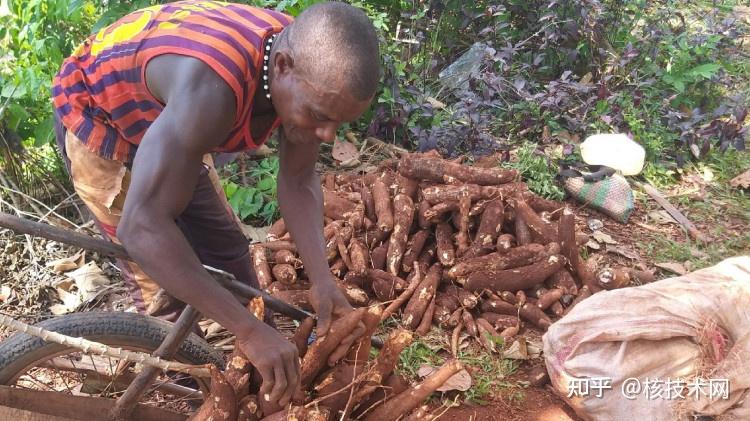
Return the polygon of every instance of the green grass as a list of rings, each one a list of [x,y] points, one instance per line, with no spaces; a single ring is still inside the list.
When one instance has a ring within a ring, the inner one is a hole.
[[[398,368],[399,372],[411,378],[417,378],[417,372],[422,365],[437,365],[442,363],[446,359],[438,355],[440,345],[437,346],[433,343],[429,343],[423,340],[417,339],[409,346],[402,351],[399,357],[399,361]]]
[[[656,263],[663,262],[681,262],[690,261],[694,270],[712,265],[726,258],[742,254],[750,254],[750,234],[742,233],[733,238],[721,241],[713,241],[706,244],[690,241],[676,241],[662,235],[654,234],[647,241],[643,242],[643,248],[652,261]]]
[[[504,395],[513,402],[523,398],[522,385],[507,380],[508,376],[514,373],[518,369],[519,361],[504,359],[495,354],[489,354],[484,349],[477,346],[476,342],[472,339],[469,347],[460,351],[458,357],[466,366],[472,377],[472,385],[470,389],[459,394],[459,399],[467,403],[483,405],[489,402],[490,398],[501,390],[505,391]],[[417,339],[409,346],[402,351],[397,369],[399,373],[413,380],[418,379],[417,372],[422,365],[438,366],[445,362],[450,356],[447,351],[449,346],[445,332],[438,332],[438,328],[434,328],[430,335]]]
[[[729,181],[750,167],[750,152],[730,150],[725,153],[712,153],[703,161],[688,165],[678,173],[665,178],[655,180],[663,190],[672,187],[680,182],[676,176],[688,177],[702,174],[706,183],[704,196],[696,200],[687,195],[669,198],[692,222],[703,227],[712,240],[705,244],[688,239],[684,234],[677,238],[672,238],[659,234],[652,234],[640,243],[640,247],[646,256],[654,262],[690,262],[693,270],[713,265],[726,258],[750,252],[750,192],[729,186]],[[642,203],[653,209],[659,209],[650,199],[642,198]]]
[[[468,352],[459,352],[459,359],[465,364],[474,368],[472,379],[472,387],[464,393],[464,401],[468,403],[481,404],[487,404],[487,398],[492,396],[501,389],[507,389],[513,391],[509,395],[513,400],[522,399],[523,395],[520,393],[520,385],[505,380],[505,378],[516,371],[519,365],[518,361],[509,359],[505,359],[489,354],[482,349],[469,348]]]

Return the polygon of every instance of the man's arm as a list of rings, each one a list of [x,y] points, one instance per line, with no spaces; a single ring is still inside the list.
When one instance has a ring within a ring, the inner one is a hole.
[[[339,318],[353,309],[335,283],[325,255],[325,241],[323,233],[323,195],[319,177],[315,171],[315,165],[319,152],[319,142],[296,144],[286,141],[282,129],[279,133],[279,150],[280,162],[277,188],[280,211],[304,264],[305,270],[312,281],[311,304],[315,307],[318,318],[318,335],[322,337],[328,330],[333,317]],[[350,337],[343,341],[341,347],[348,347],[361,333],[361,329],[357,329]]]
[[[272,328],[252,316],[229,291],[219,285],[206,271],[175,222],[190,201],[200,173],[203,155],[222,142],[229,132],[235,115],[234,95],[228,86],[204,64],[193,59],[180,62],[179,71],[170,72],[171,79],[151,89],[167,103],[164,110],[147,131],[139,147],[133,166],[132,178],[117,233],[127,251],[149,276],[173,296],[193,306],[234,333],[240,346],[252,363],[259,369],[264,381],[262,392],[270,395],[271,400],[286,404],[298,382],[299,361],[295,347]]]

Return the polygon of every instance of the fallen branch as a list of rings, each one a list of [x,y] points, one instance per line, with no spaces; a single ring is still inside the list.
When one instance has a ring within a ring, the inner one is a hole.
[[[0,324],[29,335],[41,338],[45,341],[59,344],[81,350],[85,353],[91,353],[120,359],[129,362],[133,362],[156,367],[166,371],[174,371],[184,373],[196,377],[208,378],[211,376],[208,365],[192,365],[169,361],[140,352],[110,347],[101,343],[80,338],[76,338],[51,331],[16,320],[6,315],[0,315]]]
[[[665,198],[660,193],[658,190],[649,184],[639,183],[638,184],[641,188],[661,206],[679,223],[687,230],[691,238],[698,241],[705,242],[709,241],[709,238],[699,231],[695,225],[691,222],[675,207]]]

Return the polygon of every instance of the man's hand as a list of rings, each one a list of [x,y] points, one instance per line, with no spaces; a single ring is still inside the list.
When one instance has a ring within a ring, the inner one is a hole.
[[[264,323],[258,323],[253,332],[247,335],[237,336],[236,342],[251,364],[256,367],[263,379],[260,394],[261,398],[271,402],[276,402],[282,407],[288,404],[300,383],[300,361],[296,347],[274,329]]]
[[[334,319],[338,318],[353,310],[342,292],[334,282],[326,257],[325,248],[325,239],[323,235],[323,194],[319,177],[315,170],[315,163],[319,154],[319,143],[316,141],[297,143],[290,142],[282,129],[279,141],[279,172],[277,180],[277,190],[279,207],[287,229],[295,241],[299,255],[302,259],[306,273],[312,281],[312,287],[310,293],[310,301],[317,314],[317,336],[322,337],[328,332]],[[329,357],[329,363],[344,356],[353,342],[364,333],[364,324],[360,323],[357,329],[349,335]]]
[[[315,281],[310,291],[310,303],[314,308],[318,317],[317,322],[316,334],[318,338],[324,336],[330,328],[332,322],[353,310],[353,308],[348,302],[344,295],[333,281]],[[364,332],[365,328],[364,324],[360,322],[357,328],[341,342],[337,349],[332,352],[328,362],[333,363],[345,356],[351,346]]]

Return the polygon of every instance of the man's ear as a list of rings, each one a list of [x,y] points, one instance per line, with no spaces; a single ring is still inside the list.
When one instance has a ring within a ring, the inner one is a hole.
[[[292,71],[294,67],[294,60],[290,53],[290,51],[285,49],[280,49],[282,50],[274,52],[273,63],[275,73],[279,75],[283,75]]]

